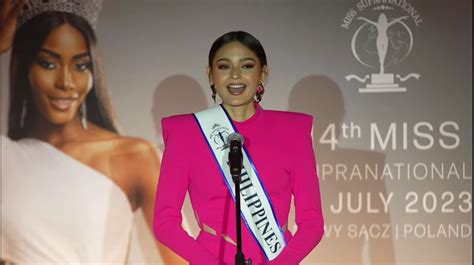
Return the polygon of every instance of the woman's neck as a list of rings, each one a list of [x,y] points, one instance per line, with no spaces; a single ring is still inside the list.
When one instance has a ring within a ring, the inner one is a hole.
[[[41,118],[36,120],[33,125],[29,137],[35,138],[49,143],[56,146],[66,143],[66,142],[77,141],[84,138],[86,135],[87,131],[83,128],[79,117],[76,118],[64,125],[59,125],[53,124]]]
[[[224,103],[223,102],[223,106],[234,121],[241,122],[246,120],[253,116],[256,112],[255,102],[254,104],[253,100],[250,104],[248,104],[237,106],[228,105]]]

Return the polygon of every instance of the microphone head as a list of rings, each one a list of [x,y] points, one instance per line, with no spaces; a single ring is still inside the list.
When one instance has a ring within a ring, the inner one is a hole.
[[[239,145],[243,145],[244,141],[244,139],[242,135],[238,133],[234,133],[230,134],[227,138],[227,143],[230,145],[232,141],[237,141],[241,144]]]

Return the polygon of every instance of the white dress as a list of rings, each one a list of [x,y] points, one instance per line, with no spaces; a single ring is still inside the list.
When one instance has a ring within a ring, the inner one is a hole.
[[[2,178],[1,210],[2,228],[2,244],[1,259],[13,264],[125,264],[134,214],[126,195],[117,184],[97,171],[65,154],[48,143],[33,139],[13,141],[2,135],[2,162],[1,166]]]

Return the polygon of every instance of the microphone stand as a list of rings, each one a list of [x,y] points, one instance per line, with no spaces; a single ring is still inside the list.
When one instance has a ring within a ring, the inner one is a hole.
[[[238,143],[239,148],[237,149],[232,148],[233,146],[231,145],[231,151],[229,152],[230,172],[232,176],[233,181],[235,185],[236,211],[236,231],[237,247],[237,251],[235,255],[235,265],[252,265],[251,259],[246,260],[242,248],[241,222],[241,206],[240,191],[241,173],[242,169],[243,157],[241,147],[242,143]]]
[[[245,265],[247,264],[242,249],[241,227],[241,219],[240,186],[240,173],[239,176],[232,176],[235,185],[236,207],[236,231],[237,247],[237,251],[235,255],[235,265]],[[250,263],[248,264],[251,264],[251,260]]]

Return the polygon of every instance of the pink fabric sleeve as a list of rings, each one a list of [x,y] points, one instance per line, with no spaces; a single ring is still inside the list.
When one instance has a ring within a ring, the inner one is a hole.
[[[182,215],[181,211],[184,199],[188,188],[189,168],[189,156],[186,149],[187,144],[182,142],[187,138],[180,137],[179,133],[184,130],[171,119],[162,119],[163,137],[165,144],[165,148],[163,156],[156,198],[153,227],[155,236],[158,240],[192,264],[220,264],[219,260],[214,256],[194,239],[188,235],[182,227]]]
[[[312,126],[312,116],[304,116],[305,120],[296,131],[299,135],[293,139],[303,139],[296,143],[292,152],[294,152],[294,161],[292,173],[293,181],[293,193],[295,205],[295,217],[298,228],[293,238],[287,242],[287,246],[277,258],[267,264],[272,265],[297,265],[307,256],[320,241],[324,233],[323,225],[324,223],[321,204],[318,175],[317,177],[316,165],[311,134]]]

